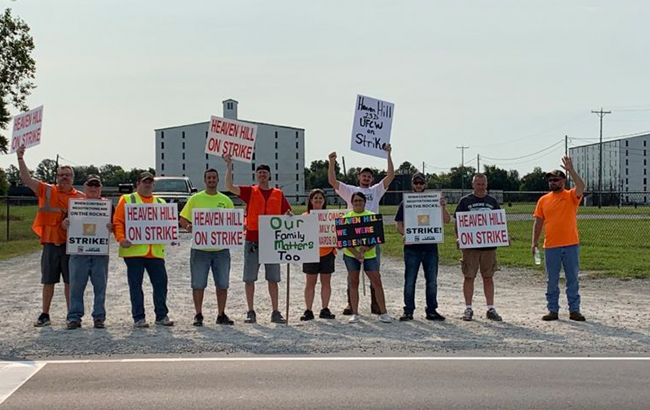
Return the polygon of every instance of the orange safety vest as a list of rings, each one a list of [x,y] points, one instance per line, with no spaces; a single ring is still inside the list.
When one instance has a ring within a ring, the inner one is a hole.
[[[67,210],[67,199],[65,204],[62,204],[59,195],[58,189],[54,185],[45,184],[45,194],[39,197],[39,208],[33,223],[32,226],[33,231],[41,238],[47,242],[51,239],[49,238],[42,238],[43,230],[45,226],[60,226],[61,223],[65,218]],[[73,188],[69,196],[76,198],[85,198],[84,194],[78,191]]]
[[[252,190],[251,195],[247,209],[246,221],[245,222],[247,229],[253,231],[257,231],[259,226],[259,215],[279,215],[281,214],[283,194],[281,190],[276,188],[272,188],[272,192],[267,201],[266,202],[259,186],[251,186]]]

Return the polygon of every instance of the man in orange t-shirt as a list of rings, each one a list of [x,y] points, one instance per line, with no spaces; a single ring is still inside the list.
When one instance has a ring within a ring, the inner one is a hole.
[[[33,326],[41,327],[50,325],[49,311],[54,293],[55,284],[63,277],[66,303],[68,308],[70,292],[69,281],[69,258],[66,251],[67,232],[61,227],[61,223],[66,218],[69,198],[83,198],[84,194],[76,190],[72,185],[74,178],[74,172],[71,166],[62,166],[57,169],[57,184],[47,184],[32,177],[24,161],[25,147],[21,146],[17,151],[21,181],[35,193],[39,200],[39,208],[32,227],[33,231],[38,235],[43,248],[41,259],[42,312]]]
[[[577,211],[584,192],[584,183],[573,167],[571,158],[563,157],[563,167],[571,176],[575,184],[575,188],[569,190],[565,188],[566,182],[566,174],[560,170],[555,170],[545,174],[551,191],[538,200],[534,214],[535,220],[532,239],[532,251],[534,255],[537,250],[539,238],[543,227],[545,232],[544,246],[547,281],[547,290],[546,294],[548,313],[541,318],[546,321],[558,320],[559,304],[559,284],[560,268],[564,267],[566,279],[566,291],[570,312],[569,319],[577,321],[586,321],[580,310],[579,279],[579,241],[577,223]]]

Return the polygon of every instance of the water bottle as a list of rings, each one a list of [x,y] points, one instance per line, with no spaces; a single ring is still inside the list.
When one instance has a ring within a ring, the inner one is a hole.
[[[536,246],[535,248],[534,255],[534,259],[535,265],[541,265],[541,256],[538,248]]]

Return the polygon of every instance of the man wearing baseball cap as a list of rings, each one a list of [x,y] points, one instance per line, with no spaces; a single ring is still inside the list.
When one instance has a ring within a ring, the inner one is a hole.
[[[445,321],[444,317],[437,312],[438,305],[437,298],[437,283],[439,256],[437,244],[413,244],[404,246],[405,277],[404,292],[404,311],[399,321],[408,321],[413,320],[413,313],[415,309],[415,294],[416,284],[420,263],[423,267],[426,284],[426,319],[434,321]],[[416,193],[424,193],[426,186],[426,179],[423,173],[418,172],[412,176],[412,190]],[[398,232],[404,237],[404,204],[402,200],[395,217]],[[440,202],[443,223],[449,223],[452,218],[446,209],[446,200],[441,195]]]
[[[92,315],[94,322],[94,328],[101,329],[105,327],[104,323],[106,318],[105,301],[109,259],[109,255],[75,254],[69,256],[70,296],[70,306],[67,318],[67,329],[79,329],[84,315],[84,294],[89,278],[93,286],[94,300]],[[83,190],[86,200],[105,200],[101,195],[102,185],[100,176],[94,174],[89,174],[83,186]],[[62,223],[62,227],[67,230],[71,222],[66,218]],[[107,227],[110,233],[113,227],[110,222]]]
[[[536,253],[539,238],[543,227],[545,232],[544,245],[547,280],[547,290],[546,295],[548,312],[541,320],[549,321],[558,320],[559,304],[559,279],[561,266],[564,267],[566,279],[566,292],[570,311],[569,319],[577,321],[586,321],[580,310],[579,279],[579,241],[577,223],[577,211],[584,192],[584,182],[575,170],[570,157],[562,157],[563,167],[569,174],[575,183],[575,188],[566,190],[566,174],[560,170],[555,170],[545,173],[551,191],[539,199],[534,212],[535,219],[532,238],[532,253]]]
[[[150,327],[146,320],[142,286],[145,269],[148,273],[153,289],[153,298],[156,318],[155,324],[165,326],[173,326],[174,322],[168,318],[167,293],[168,278],[165,266],[165,244],[133,244],[126,238],[125,219],[125,203],[166,203],[163,199],[152,195],[154,184],[154,176],[147,171],[140,174],[136,186],[136,192],[123,195],[119,201],[115,213],[114,219],[115,237],[120,245],[119,256],[124,258],[127,268],[127,275],[131,299],[134,328],[145,328]]]

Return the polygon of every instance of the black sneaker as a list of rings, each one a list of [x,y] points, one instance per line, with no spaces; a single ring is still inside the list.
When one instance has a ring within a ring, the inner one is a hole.
[[[72,322],[67,322],[67,328],[68,330],[72,330],[76,329],[81,328],[81,322],[77,321],[70,321]]]
[[[315,318],[312,310],[307,309],[301,317],[300,320],[303,321],[309,321],[314,319]]]
[[[245,323],[251,323],[249,324],[256,323],[256,314],[254,310],[251,310],[247,312],[247,316],[245,320]]]
[[[462,317],[460,318],[464,321],[472,321],[473,319],[473,310],[470,308],[466,308]]]
[[[331,312],[328,308],[324,308],[320,310],[319,318],[326,319],[335,319],[335,315],[331,313]]]
[[[275,323],[279,323],[281,324],[286,323],[286,320],[284,319],[279,311],[276,310],[272,312],[271,318],[271,322]]]
[[[405,312],[399,319],[399,321],[403,322],[405,321],[409,321],[413,320],[413,314],[411,313],[407,313]]]
[[[426,316],[426,320],[435,321],[445,321],[446,318],[438,313],[435,309],[432,313],[428,313]]]
[[[43,313],[41,313],[37,320],[34,324],[35,327],[43,327],[48,326],[51,324],[49,314]]]
[[[203,321],[204,319],[202,314],[200,313],[199,313],[195,315],[193,322],[193,326],[195,326],[199,327],[203,326]]]
[[[228,316],[225,313],[221,315],[218,315],[216,320],[216,324],[223,325],[234,325],[234,321],[230,320]]]
[[[490,308],[486,313],[486,318],[495,321],[502,321],[502,318],[497,312],[494,308]]]
[[[344,315],[349,316],[353,314],[353,311],[349,305],[348,307],[344,308],[343,312],[341,313]]]

